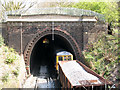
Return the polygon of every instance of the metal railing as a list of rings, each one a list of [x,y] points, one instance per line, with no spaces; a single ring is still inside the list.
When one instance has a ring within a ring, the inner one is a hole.
[[[60,14],[64,15],[79,16],[85,15],[90,16],[95,16],[101,21],[105,21],[105,19],[104,15],[101,14],[90,10],[79,9],[75,8],[71,8],[57,7],[50,7],[48,8],[42,8],[32,9],[34,8],[27,10],[22,10],[22,9],[14,11],[7,11],[6,14],[7,15],[11,14],[14,15],[18,14],[27,15],[43,14]]]

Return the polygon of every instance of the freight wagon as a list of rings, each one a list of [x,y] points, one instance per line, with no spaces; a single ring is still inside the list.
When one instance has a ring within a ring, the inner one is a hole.
[[[85,90],[85,89],[90,90],[88,89],[93,90],[93,89],[96,90],[100,90],[98,89],[102,90],[103,88],[107,88],[109,84],[111,87],[112,83],[113,82],[110,82],[105,79],[99,75],[83,64],[79,61],[77,60],[73,60],[71,61],[59,61],[58,66],[59,64],[59,78],[63,89],[64,88],[71,88]]]

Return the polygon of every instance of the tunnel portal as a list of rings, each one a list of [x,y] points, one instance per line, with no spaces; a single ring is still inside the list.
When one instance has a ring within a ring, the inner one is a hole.
[[[54,34],[56,35],[54,35],[54,40],[52,40],[52,35],[50,34],[48,35],[47,35],[43,37],[39,40],[38,41],[35,45],[32,51],[30,58],[30,73],[34,75],[39,75],[40,73],[40,67],[43,66],[48,68],[48,72],[46,72],[51,74],[49,75],[55,75],[56,73],[55,65],[56,61],[56,52],[62,51],[64,51],[62,50],[67,51],[73,54],[74,59],[76,59],[74,53],[74,52],[71,46],[67,40],[63,37],[59,35]]]
[[[28,75],[33,73],[34,73],[36,67],[41,65],[38,64],[48,64],[53,61],[52,65],[53,64],[55,63],[55,52],[60,49],[64,49],[68,51],[74,55],[74,59],[78,60],[85,64],[86,64],[85,58],[84,57],[82,53],[82,51],[86,49],[88,42],[94,42],[97,37],[98,34],[102,34],[100,33],[106,31],[106,26],[107,26],[104,21],[104,17],[100,14],[90,11],[89,13],[88,10],[69,8],[41,8],[41,11],[40,9],[36,10],[29,9],[28,12],[24,13],[19,13],[19,15],[15,15],[18,14],[13,12],[8,12],[5,19],[2,24],[2,35],[4,38],[5,44],[15,49],[19,54],[23,55],[25,63],[26,71]],[[55,35],[55,39],[56,40],[52,41],[52,36],[49,34],[52,34],[52,30],[54,30]],[[46,37],[49,41],[49,44],[46,44],[42,43],[42,42]],[[32,11],[33,13],[30,12]]]

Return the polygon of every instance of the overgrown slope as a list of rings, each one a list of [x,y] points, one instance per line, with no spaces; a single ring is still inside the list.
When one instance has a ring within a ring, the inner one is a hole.
[[[20,70],[20,59],[21,57],[16,53],[14,49],[10,48],[8,48],[8,47],[4,45],[3,40],[0,34],[0,89],[3,88],[19,88],[20,86],[19,77],[18,79],[20,72],[19,74]]]
[[[120,65],[118,64],[120,64],[119,55],[120,50],[117,48],[120,48],[119,46],[120,46],[118,41],[119,41],[120,38],[118,36],[118,30],[114,30],[114,31],[113,35],[108,35],[104,33],[103,32],[100,36],[99,34],[97,41],[96,39],[96,42],[89,42],[89,44],[90,45],[86,46],[86,50],[83,51],[83,53],[85,57],[87,62],[89,62],[92,69],[96,72],[102,76],[106,77],[105,78],[110,80],[116,83],[116,82],[120,81],[120,68],[119,70]]]

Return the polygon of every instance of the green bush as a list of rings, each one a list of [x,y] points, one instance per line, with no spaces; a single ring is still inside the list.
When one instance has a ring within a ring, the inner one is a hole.
[[[13,70],[12,73],[17,77],[19,74],[19,70]]]
[[[4,46],[4,38],[3,40],[1,33],[0,36],[0,48],[3,44]]]
[[[119,10],[117,2],[109,2],[110,1],[108,0],[108,2],[84,2],[72,3],[67,4],[69,3],[60,3],[59,5],[62,7],[70,7],[82,9],[89,10],[99,13],[105,16],[105,21],[109,22],[108,23],[112,22],[112,25],[115,26],[119,26],[119,23],[116,22],[119,22],[119,11],[118,13]]]
[[[2,82],[7,82],[9,78],[9,73],[6,73],[2,78]]]
[[[93,70],[99,74],[104,76],[105,78],[111,75],[110,74],[113,70],[114,72],[115,66],[117,66],[119,64],[118,55],[119,55],[118,51],[119,53],[119,47],[118,43],[119,45],[118,40],[120,38],[115,35],[119,33],[115,30],[115,34],[113,35],[107,35],[103,33],[103,34],[100,35],[102,36],[99,36],[96,42],[89,43],[89,45],[88,45],[86,50],[83,51],[83,53],[85,57],[87,62],[91,62],[90,65]]]
[[[10,49],[6,46],[3,47],[4,52],[8,52],[9,50]]]
[[[15,54],[15,50],[12,48],[10,48],[10,52],[14,52]]]
[[[16,59],[17,61],[17,55],[16,57],[15,53],[10,52],[6,57],[5,62],[6,64],[10,64],[13,63]]]

